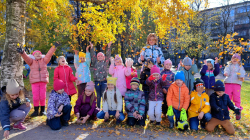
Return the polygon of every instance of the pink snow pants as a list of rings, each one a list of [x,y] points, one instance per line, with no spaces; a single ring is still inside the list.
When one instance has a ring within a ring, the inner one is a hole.
[[[34,83],[33,82],[32,87],[33,101],[34,107],[38,107],[39,106],[39,102],[40,102],[40,106],[45,106],[46,102],[46,89],[47,83],[43,82],[36,82],[38,83]]]
[[[234,102],[236,107],[240,108],[242,110],[243,108],[241,106],[241,96],[240,98],[241,90],[241,85],[237,84],[226,83],[225,86],[225,93],[229,95],[230,100],[232,100],[233,97],[233,102]]]

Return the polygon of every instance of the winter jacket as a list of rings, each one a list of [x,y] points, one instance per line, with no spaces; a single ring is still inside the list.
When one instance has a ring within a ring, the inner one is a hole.
[[[225,78],[224,83],[232,83],[242,85],[242,81],[239,80],[240,77],[243,77],[244,79],[245,75],[245,71],[243,66],[241,64],[241,66],[238,64],[232,65],[234,64],[228,64],[225,68],[224,70],[224,74],[228,74],[229,75]],[[239,75],[236,74],[238,73]]]
[[[161,73],[161,77],[164,73],[165,74],[167,75],[166,80],[167,78],[167,84],[162,87],[165,88],[167,91],[170,86],[174,81],[175,74],[170,70],[164,69]]]
[[[198,116],[200,112],[203,112],[205,114],[209,112],[210,111],[209,96],[205,93],[203,93],[200,95],[199,96],[197,91],[192,91],[190,96],[191,100],[191,104],[188,110],[188,116],[189,118],[196,117]]]
[[[219,64],[214,64],[214,69],[212,70],[207,70],[208,66],[207,68],[207,65],[203,65],[202,69],[200,71],[201,78],[204,82],[206,89],[213,89],[215,82],[215,77],[219,74],[220,70],[219,68]]]
[[[86,105],[90,105],[91,96],[86,96],[85,102],[83,102],[83,95],[80,95],[76,102],[74,109],[74,113],[77,114],[75,113],[80,113],[81,106],[82,107]],[[91,108],[87,113],[89,116],[93,116],[92,115],[96,107],[96,96],[95,99],[93,101]]]
[[[119,112],[122,112],[122,109],[123,103],[121,94],[118,88],[116,88],[116,92],[117,102],[116,104],[114,97],[115,91],[113,90],[105,90],[103,94],[102,100],[103,104],[103,111],[106,112],[110,110],[111,111],[119,110]],[[104,97],[106,91],[107,96],[107,100],[104,100]]]
[[[146,83],[147,78],[151,75],[150,70],[149,68],[145,67],[141,73],[140,76],[140,82],[142,85],[143,92],[144,91],[149,91],[149,87]]]
[[[133,76],[129,75],[131,76],[126,76],[126,83],[127,89],[131,89],[130,83],[132,78],[137,77],[137,70],[132,68],[131,69],[131,74],[132,72],[136,74]]]
[[[140,89],[133,90],[132,89],[128,90],[125,94],[125,98],[124,98],[126,110],[127,114],[128,112],[128,117],[133,117],[133,113],[136,111],[138,111],[138,112],[142,117],[145,113],[145,105],[146,105],[144,92],[139,90]]]
[[[129,67],[125,67],[121,65],[117,66],[115,66],[111,64],[109,70],[109,74],[113,76],[111,77],[117,77],[116,86],[119,90],[122,96],[125,96],[125,92],[127,91],[126,82],[126,76],[130,76],[131,75],[131,71]]]
[[[88,51],[86,54],[85,62],[81,63],[79,61],[79,55],[74,55],[74,65],[76,70],[76,74],[74,75],[76,75],[78,82],[77,80],[77,85],[84,83],[90,82],[91,80],[91,73],[89,69],[91,61],[90,54]]]
[[[62,105],[70,105],[70,101],[69,97],[66,92],[64,92],[61,94],[58,93],[54,90],[52,90],[49,96],[47,111],[47,119],[49,119],[49,120],[55,117],[55,116],[58,112],[59,107]]]
[[[193,84],[195,80],[194,81],[194,76],[197,72],[198,74],[198,69],[196,64],[195,64],[191,66],[190,70],[187,71],[184,67],[181,66],[179,69],[179,71],[183,71],[185,76],[185,83],[188,88],[189,92],[190,95],[192,90],[193,92],[193,88],[194,84]]]
[[[12,100],[12,109],[9,105],[7,100],[5,99],[1,100],[0,105],[0,118],[2,127],[4,131],[6,130],[10,130],[10,115],[11,111],[16,109],[22,105],[19,97],[14,100],[16,101],[15,104]],[[29,102],[31,101],[27,98],[26,97],[26,102],[24,103]]]
[[[189,90],[188,89],[184,83],[183,84],[181,87],[177,86],[178,85],[174,82],[169,88],[168,90],[167,99],[167,105],[170,106],[171,106],[177,110],[181,111],[182,107],[183,108],[186,110],[187,110],[189,106],[190,100]]]
[[[156,81],[152,80],[151,82],[149,79],[149,77],[146,81],[146,83],[149,87],[150,91],[149,89],[149,101],[163,101],[164,99],[164,95],[163,90],[162,90],[164,85],[166,85],[167,81],[168,80],[163,81],[162,78],[161,78]]]
[[[146,45],[148,46],[143,47],[141,51],[140,56],[138,60],[139,63],[144,64],[144,62],[145,61],[149,58],[153,58],[154,61],[154,65],[155,63],[158,67],[162,67],[162,64],[163,66],[165,60],[161,48],[156,45],[150,46],[151,45]],[[160,61],[160,63],[157,63],[157,59],[160,55],[161,56]],[[143,62],[141,59],[141,55],[145,56],[144,57],[144,60]]]
[[[25,52],[22,54],[21,55],[24,60],[30,67],[30,77],[29,75],[30,82],[31,84],[39,82],[42,82],[49,83],[49,74],[47,69],[47,65],[50,61],[51,58],[53,54],[56,50],[56,48],[55,47],[51,47],[47,54],[46,53],[45,57],[38,60],[35,60],[29,57]]]
[[[66,85],[64,89],[65,92],[69,95],[73,95],[77,93],[76,89],[73,83],[77,79],[73,74],[73,72],[70,66],[66,65],[61,66],[60,64],[59,66],[55,68],[54,73],[54,82],[57,78],[58,79],[62,80],[65,84]]]
[[[229,114],[228,106],[231,110],[235,111],[233,110],[235,110],[235,106],[234,105],[231,101],[228,95],[227,94],[223,94],[223,96],[219,97],[216,93],[212,93],[214,94],[210,95],[210,101],[211,111],[212,117],[216,118],[222,121],[224,120],[228,120],[230,119]]]
[[[111,55],[111,49],[107,47],[106,49],[107,49],[106,51],[105,60],[99,61],[98,62],[97,57],[95,53],[94,48],[90,49],[91,57],[91,62],[93,66],[93,73],[94,81],[103,81],[107,80],[108,70],[107,68],[109,63],[109,59]]]

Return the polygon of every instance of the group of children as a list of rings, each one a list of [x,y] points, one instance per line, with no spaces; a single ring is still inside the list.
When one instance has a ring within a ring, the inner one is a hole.
[[[125,104],[125,108],[128,119],[127,124],[131,126],[136,125],[144,126],[148,115],[150,122],[160,126],[162,118],[167,116],[170,123],[169,128],[174,128],[174,126],[181,130],[186,130],[190,124],[190,130],[198,130],[199,124],[208,131],[213,131],[216,126],[220,124],[224,127],[229,134],[234,134],[234,128],[230,121],[228,107],[236,113],[236,118],[238,121],[241,117],[240,113],[242,109],[240,105],[240,96],[241,86],[245,73],[244,69],[240,62],[240,55],[235,53],[225,69],[225,85],[219,80],[215,83],[215,78],[219,73],[218,59],[208,59],[204,61],[204,65],[200,71],[201,79],[194,79],[194,74],[199,72],[196,65],[189,57],[185,57],[180,65],[179,71],[175,73],[171,72],[172,62],[170,59],[161,62],[159,57],[154,60],[153,58],[145,58],[143,68],[140,75],[140,79],[137,78],[137,72],[133,66],[133,60],[127,58],[124,66],[122,58],[118,55],[113,58],[109,56],[111,55],[110,48],[112,42],[110,42],[106,50],[106,56],[100,52],[96,55],[92,43],[86,48],[86,53],[75,51],[74,62],[76,73],[74,77],[71,67],[68,66],[65,58],[61,56],[57,58],[58,66],[54,72],[54,81],[53,85],[54,89],[50,93],[48,102],[47,113],[45,113],[46,87],[49,77],[46,65],[57,48],[52,47],[45,56],[39,51],[35,51],[30,57],[20,48],[16,49],[30,67],[30,81],[32,88],[34,111],[31,116],[47,115],[47,124],[52,130],[57,130],[64,126],[68,126],[72,107],[70,103],[72,95],[77,93],[73,82],[76,82],[78,91],[78,98],[74,108],[74,112],[77,118],[77,123],[84,123],[90,119],[105,119],[105,122],[109,120],[110,115],[115,116],[117,125],[126,118],[123,112],[123,101]],[[4,130],[4,137],[9,138],[10,123],[14,122],[13,128],[23,130],[27,129],[22,124],[26,116],[30,110],[30,101],[25,98],[17,82],[13,78],[7,84],[5,94],[6,100],[1,101],[0,108],[0,113],[1,123]],[[94,82],[91,81],[90,62],[93,66]],[[164,70],[160,71],[160,68],[154,63],[164,64]],[[141,83],[143,91],[138,88]],[[108,71],[109,60],[111,64]],[[231,101],[233,96],[234,106]],[[107,77],[108,73],[113,77]],[[100,110],[102,100],[102,110]]]

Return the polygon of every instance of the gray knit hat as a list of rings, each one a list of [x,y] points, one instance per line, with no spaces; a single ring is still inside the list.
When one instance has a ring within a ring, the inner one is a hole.
[[[15,79],[10,79],[7,84],[6,89],[6,93],[12,95],[19,93],[19,92],[21,89],[19,85]]]

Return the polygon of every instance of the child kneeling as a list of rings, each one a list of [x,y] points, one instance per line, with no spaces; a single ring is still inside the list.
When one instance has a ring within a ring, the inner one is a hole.
[[[131,81],[130,83],[131,89],[126,92],[125,95],[125,99],[124,97],[125,103],[126,111],[128,114],[128,118],[127,123],[129,126],[133,126],[136,124],[142,126],[146,125],[145,124],[145,104],[145,97],[143,92],[139,90],[138,86],[139,88],[140,81],[138,78],[134,77]]]
[[[64,126],[68,126],[69,125],[68,122],[70,118],[70,115],[72,107],[70,103],[70,99],[66,92],[64,92],[65,84],[62,80],[56,79],[58,80],[55,80],[53,85],[54,89],[54,90],[51,91],[48,102],[47,115],[47,121],[46,119],[47,125],[49,125],[52,130],[57,130],[61,129],[62,125]]]

